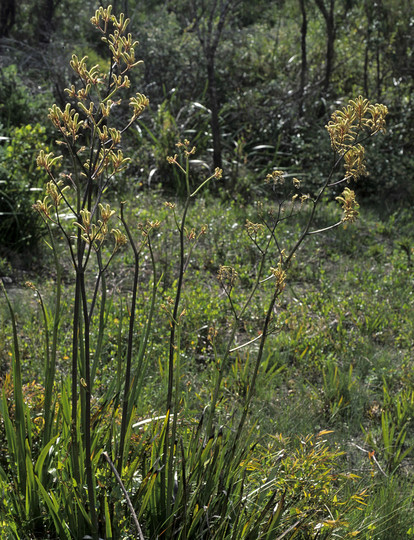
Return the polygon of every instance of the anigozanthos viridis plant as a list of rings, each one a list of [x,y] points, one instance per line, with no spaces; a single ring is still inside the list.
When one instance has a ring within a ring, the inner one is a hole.
[[[286,189],[282,190],[283,195],[278,197],[276,209],[272,208],[265,214],[261,208],[257,214],[268,235],[264,241],[263,248],[259,248],[260,262],[257,278],[254,287],[270,279],[274,280],[275,285],[266,314],[262,332],[252,380],[240,424],[243,426],[254,390],[257,374],[262,358],[266,336],[268,335],[273,318],[273,312],[277,300],[283,291],[290,263],[303,242],[308,236],[325,232],[348,222],[353,222],[358,216],[358,204],[353,191],[346,187],[341,196],[335,199],[342,203],[343,215],[342,220],[322,229],[311,230],[317,209],[328,189],[341,183],[356,180],[367,173],[365,165],[365,149],[362,143],[379,132],[385,132],[385,118],[388,112],[387,107],[381,104],[372,104],[366,99],[360,96],[339,111],[335,111],[326,127],[329,133],[334,154],[334,162],[326,179],[314,197],[302,192],[301,181],[293,177],[292,188],[295,193],[290,195],[290,201],[286,197]],[[308,220],[293,247],[284,248],[283,238],[278,238],[277,231],[278,225],[301,210],[304,204],[310,207]],[[278,186],[285,186],[285,177],[282,171],[276,170],[266,176],[266,182],[277,196]],[[269,256],[278,258],[277,268],[270,268],[270,276],[262,279],[262,271]],[[340,180],[335,181],[334,177],[341,162],[344,162],[345,174]],[[246,226],[248,234],[252,234],[252,225]],[[253,241],[258,248],[256,237]]]
[[[266,176],[266,182],[277,201],[270,204],[258,204],[257,222],[247,221],[245,230],[258,252],[256,271],[250,292],[242,305],[234,301],[237,290],[237,270],[226,264],[221,265],[218,274],[218,280],[225,295],[228,299],[234,320],[224,339],[217,340],[217,329],[211,329],[210,338],[215,357],[216,375],[210,401],[201,420],[197,436],[204,441],[196,454],[201,461],[205,452],[204,479],[211,473],[217,479],[217,471],[211,472],[216,465],[216,456],[220,456],[220,488],[229,498],[236,480],[241,481],[235,472],[249,454],[245,444],[247,440],[245,426],[263,356],[264,346],[267,338],[277,327],[275,308],[288,280],[290,263],[305,239],[314,234],[320,234],[346,223],[355,221],[358,215],[358,207],[354,192],[347,187],[337,199],[343,206],[343,218],[324,229],[312,229],[317,209],[333,186],[366,175],[363,142],[384,129],[387,110],[383,105],[372,105],[360,96],[342,110],[334,113],[328,127],[334,153],[333,165],[325,180],[315,195],[304,193],[299,179],[295,178],[289,187],[284,171],[276,170]],[[224,375],[232,354],[254,343],[258,344],[251,376],[242,408],[238,416],[238,424],[232,436],[224,439],[221,430],[216,434],[214,424]],[[260,519],[244,523],[245,527],[239,528],[241,518],[239,513],[234,523],[226,523],[228,537],[237,538],[238,531],[258,537],[293,537],[299,529],[307,530],[310,517],[306,512],[298,511],[296,520],[287,531],[279,528],[286,506],[285,495],[279,494],[280,498],[277,507],[277,519],[264,522]],[[272,283],[259,335],[236,347],[235,338],[252,301],[259,289],[268,286],[268,282]],[[184,521],[182,525],[185,537],[216,515],[227,515],[219,497],[210,496],[203,509],[194,501],[191,515],[199,524]],[[177,499],[178,494],[182,494],[184,507],[191,499],[190,491],[186,492],[191,478],[195,478],[195,472],[189,475],[185,468],[195,457],[182,449],[183,471],[181,477],[176,469],[175,499],[172,492],[172,471],[165,472],[167,501]],[[333,519],[323,500],[314,500],[312,504],[312,512],[317,512],[319,527],[328,536],[346,526],[339,510]],[[292,219],[301,211],[306,209],[308,213],[305,225],[292,245],[287,245],[279,227],[286,219]],[[174,356],[178,356],[174,336],[175,328],[179,329],[178,307],[180,292],[176,298],[176,307],[171,318],[173,326],[171,344],[168,402],[172,405]],[[176,441],[165,443],[170,433],[164,428],[164,457],[166,468],[172,467],[177,447]],[[172,538],[171,530],[172,520],[167,518],[162,524],[168,538]],[[345,167],[345,175],[339,180],[335,179],[342,161]],[[181,246],[183,246],[183,226],[176,222],[181,232]],[[188,162],[186,167],[181,166],[182,173],[188,177]],[[357,504],[364,498],[361,494],[353,497]],[[175,526],[178,526],[179,516],[175,513]],[[271,480],[266,487],[271,490],[274,485]],[[177,164],[175,155],[169,162]],[[176,423],[171,431],[176,434]],[[162,516],[168,516],[168,509]]]
[[[169,316],[170,322],[169,350],[168,359],[168,378],[166,402],[166,418],[164,428],[164,444],[162,458],[160,499],[161,511],[166,529],[172,524],[174,502],[173,497],[174,481],[175,455],[177,448],[176,442],[177,438],[178,403],[179,397],[178,386],[180,378],[180,320],[185,314],[185,310],[180,311],[180,303],[183,286],[184,276],[191,254],[196,242],[205,231],[203,227],[199,233],[188,231],[186,225],[187,213],[192,200],[212,179],[220,179],[222,175],[222,170],[218,168],[196,188],[192,192],[190,184],[190,159],[197,149],[186,139],[177,143],[179,154],[167,157],[168,163],[177,167],[184,176],[186,193],[186,198],[181,216],[177,216],[175,204],[169,203],[165,204],[172,210],[179,237],[179,263],[177,283],[175,297],[172,301],[171,310],[164,306]],[[186,252],[186,241],[190,243]],[[170,430],[170,418],[172,418],[171,433]],[[174,398],[174,385],[176,385]]]
[[[81,536],[87,531],[96,539],[99,530],[96,500],[96,483],[93,466],[103,449],[98,446],[91,428],[91,402],[94,386],[94,379],[101,352],[106,301],[106,271],[113,257],[127,241],[127,236],[113,224],[115,212],[103,198],[115,176],[127,167],[129,159],[124,156],[122,149],[122,136],[148,106],[148,99],[139,93],[129,98],[130,115],[121,129],[113,119],[123,105],[122,96],[130,86],[129,72],[141,63],[134,58],[137,43],[127,31],[129,20],[122,15],[114,16],[110,7],[97,10],[91,21],[102,36],[102,40],[108,47],[111,57],[110,73],[102,73],[98,65],[87,66],[87,57],[79,58],[74,54],[70,63],[78,81],[65,90],[69,100],[63,108],[53,105],[49,110],[49,117],[59,134],[64,153],[58,156],[41,151],[37,159],[37,165],[46,171],[50,179],[46,187],[46,196],[34,205],[48,226],[59,276],[61,265],[53,232],[57,229],[66,242],[66,250],[69,254],[74,272],[75,288],[73,306],[71,389],[64,387],[63,395],[70,399],[70,469],[74,487],[73,494],[79,506],[69,527]],[[53,348],[45,369],[46,382],[44,448],[49,444],[56,420],[51,406],[56,364],[56,338],[59,310],[60,286],[58,286],[54,318]],[[131,391],[131,335],[124,378],[123,416],[120,437],[117,450],[118,470],[122,470],[125,436],[131,410],[129,403]],[[93,255],[98,268],[97,277],[90,293],[86,282]],[[96,343],[91,343],[91,327],[95,308],[99,304],[100,312]],[[60,512],[53,507],[53,497],[45,494],[46,502],[56,523]],[[56,175],[56,165],[65,158],[70,158],[66,172]],[[131,311],[130,335],[133,331],[135,303]],[[64,420],[68,421],[68,401],[62,410]],[[136,294],[137,278],[134,279],[133,304]]]

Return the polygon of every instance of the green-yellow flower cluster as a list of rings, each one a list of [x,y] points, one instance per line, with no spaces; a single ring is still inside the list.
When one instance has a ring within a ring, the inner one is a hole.
[[[344,157],[345,173],[345,180],[356,179],[367,174],[365,163],[365,150],[361,142],[366,138],[374,135],[379,132],[385,132],[385,118],[388,113],[387,107],[382,104],[373,104],[361,96],[356,99],[349,101],[348,105],[341,110],[337,110],[332,114],[330,122],[326,125],[330,138],[332,147],[339,155]]]

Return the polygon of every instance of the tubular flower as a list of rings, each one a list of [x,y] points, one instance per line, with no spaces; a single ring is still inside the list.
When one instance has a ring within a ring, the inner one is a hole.
[[[79,114],[73,108],[72,110],[68,102],[63,112],[57,105],[53,105],[49,110],[49,114],[48,116],[56,128],[66,137],[71,137],[73,142],[79,137],[78,132],[83,125],[83,123],[79,121]]]
[[[100,212],[103,223],[107,224],[109,220],[115,213],[115,211],[111,209],[109,204],[106,204],[105,206],[101,203],[99,203]]]
[[[118,229],[113,229],[112,228],[111,233],[114,237],[115,242],[115,246],[114,250],[116,251],[121,247],[127,243],[127,237]]]
[[[227,285],[231,291],[238,276],[237,272],[233,267],[227,266],[220,266],[218,273],[217,278],[225,290]]]
[[[381,104],[376,104],[375,106],[371,105],[369,111],[371,118],[366,120],[366,124],[370,129],[372,134],[376,134],[380,131],[385,133],[385,118],[388,113],[388,109],[385,105]]]
[[[34,204],[33,205],[33,209],[39,213],[44,219],[50,219],[50,213],[51,207],[48,203],[48,201],[49,197],[47,195],[43,200],[39,200]]]
[[[267,183],[273,183],[274,186],[280,184],[278,185],[283,185],[284,183],[284,172],[279,170],[274,170],[274,171],[266,176],[265,181]]]
[[[275,287],[277,294],[281,294],[284,289],[286,285],[286,274],[285,270],[283,270],[282,264],[283,263],[279,262],[276,268],[271,267],[270,269],[271,273],[275,276],[276,280]]]
[[[176,143],[176,147],[184,150],[184,154],[187,157],[196,153],[196,149],[195,145],[190,148],[190,142],[188,139],[184,139],[183,143],[180,141]]]
[[[95,14],[96,15],[91,18],[91,23],[97,27],[104,33],[106,32],[107,25],[113,16],[111,15],[112,7],[113,6],[109,5],[108,8],[103,8],[102,6],[97,10],[96,10]],[[100,22],[101,18],[104,23],[104,28],[100,28]]]
[[[149,101],[147,97],[142,94],[138,93],[134,97],[130,98],[130,105],[133,109],[133,115],[132,120],[134,120],[140,116],[145,109],[149,104]]]
[[[245,227],[249,236],[256,235],[264,230],[264,225],[262,224],[250,222],[247,218],[246,221]]]
[[[119,172],[125,169],[128,164],[131,160],[131,158],[124,158],[122,150],[118,150],[116,154],[112,151],[110,152],[112,165],[113,167],[114,172]]]
[[[51,174],[51,170],[53,166],[59,166],[59,161],[64,157],[62,156],[56,156],[56,158],[52,152],[45,154],[44,150],[40,150],[38,157],[37,155],[36,163],[38,167],[42,167],[46,170],[48,174]]]
[[[222,178],[223,170],[217,167],[215,169],[214,176],[216,179],[220,179]]]
[[[380,104],[372,104],[366,99],[361,96],[354,100],[350,100],[348,105],[341,110],[337,110],[332,114],[330,122],[325,126],[329,133],[331,140],[331,144],[334,150],[341,154],[345,153],[357,140],[358,132],[362,130],[368,131],[368,134],[372,136],[380,131],[385,131],[385,118],[388,113],[387,106]]]
[[[60,179],[58,182],[55,182],[51,181],[47,183],[46,188],[46,192],[52,201],[55,207],[58,207],[62,199],[64,191],[69,189],[69,185],[62,188],[63,183]]]
[[[355,198],[355,192],[347,187],[343,190],[342,196],[336,197],[336,200],[342,203],[342,207],[344,212],[344,215],[342,219],[343,222],[355,222],[359,214],[358,210],[359,206]]]
[[[365,163],[365,148],[361,144],[357,144],[349,149],[344,156],[346,174],[345,178],[349,181],[352,177],[355,181],[362,176],[367,176],[368,174]]]
[[[331,117],[331,121],[325,126],[330,136],[331,141],[331,145],[335,152],[344,158],[345,169],[346,173],[345,178],[348,182],[352,177],[355,180],[362,176],[367,175],[365,163],[365,148],[357,141],[360,134],[366,137],[372,136],[380,131],[385,132],[385,118],[388,113],[388,109],[385,105],[377,104],[373,105],[366,99],[360,96],[357,99],[349,101],[348,105],[340,110],[335,111]]]
[[[345,152],[348,147],[353,143],[357,135],[354,124],[355,116],[353,109],[349,106],[340,111],[336,111],[331,115],[332,120],[325,126],[330,136],[332,149],[341,154]]]
[[[177,154],[174,154],[174,156],[167,156],[167,158],[166,159],[169,164],[176,164],[177,162],[177,156],[178,158]]]
[[[357,99],[349,101],[349,106],[353,114],[355,120],[359,128],[364,125],[366,125],[366,115],[371,105],[368,99],[364,99],[361,95]]]
[[[80,60],[74,53],[70,62],[70,65],[74,72],[88,85],[96,85],[101,81],[100,77],[99,64],[94,65],[89,71],[87,68],[86,62],[89,57],[85,56]],[[73,86],[68,93],[72,93]]]

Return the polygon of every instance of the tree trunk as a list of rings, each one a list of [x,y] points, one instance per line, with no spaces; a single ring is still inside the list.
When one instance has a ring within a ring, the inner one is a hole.
[[[299,116],[302,118],[303,114],[304,90],[305,88],[307,77],[307,46],[306,42],[307,30],[307,16],[306,9],[305,0],[299,0],[300,7],[302,16],[301,35],[301,67],[300,76],[299,99]]]
[[[213,148],[213,163],[215,168],[222,168],[222,160],[221,141],[219,123],[219,108],[217,96],[214,56],[209,54],[210,55],[206,55],[207,66],[208,86],[209,103],[211,112],[211,124]]]
[[[39,3],[37,10],[38,32],[38,39],[39,43],[43,43],[48,44],[54,29],[53,20],[55,12],[56,4],[55,0],[43,0],[43,2]]]
[[[191,14],[194,26],[206,61],[209,102],[211,113],[211,122],[213,149],[213,159],[214,167],[222,168],[222,153],[219,123],[219,106],[218,102],[215,72],[215,59],[217,50],[222,34],[223,29],[228,21],[228,17],[236,8],[241,0],[214,0],[206,5],[203,1],[191,0]]]
[[[15,22],[16,9],[15,0],[2,0],[0,8],[0,38],[9,36],[9,33]]]
[[[321,12],[325,20],[327,39],[326,58],[325,73],[323,87],[325,93],[328,91],[330,83],[333,68],[335,35],[336,33],[334,16],[335,0],[329,0],[329,11],[324,3],[324,0],[314,0],[317,6]]]

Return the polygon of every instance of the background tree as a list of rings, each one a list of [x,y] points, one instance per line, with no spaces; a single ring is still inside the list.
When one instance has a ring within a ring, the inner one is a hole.
[[[215,64],[217,51],[224,27],[229,21],[230,16],[235,13],[240,0],[191,0],[191,14],[193,22],[202,50],[206,63],[209,103],[211,114],[211,124],[213,148],[213,163],[214,167],[222,168],[222,154],[219,119],[219,102],[217,94],[216,79],[216,68]]]
[[[326,44],[326,51],[325,72],[323,84],[323,89],[325,93],[328,91],[330,83],[332,71],[333,71],[334,53],[334,48],[336,32],[335,23],[335,0],[328,0],[328,5],[325,5],[324,0],[315,0],[315,3],[322,14],[325,21],[326,29],[326,35],[327,39]]]
[[[300,7],[302,20],[301,27],[301,61],[300,74],[299,97],[299,112],[300,116],[303,116],[303,104],[305,87],[306,83],[308,66],[307,65],[307,45],[306,41],[307,35],[307,19],[306,4],[306,0],[299,0]]]
[[[16,5],[15,0],[2,0],[0,7],[0,38],[4,37],[8,37],[9,33],[15,22],[16,9]]]
[[[37,38],[40,43],[49,43],[53,32],[55,27],[54,23],[54,19],[57,6],[59,4],[59,0],[43,0],[35,4],[33,12],[33,16],[37,23]]]

